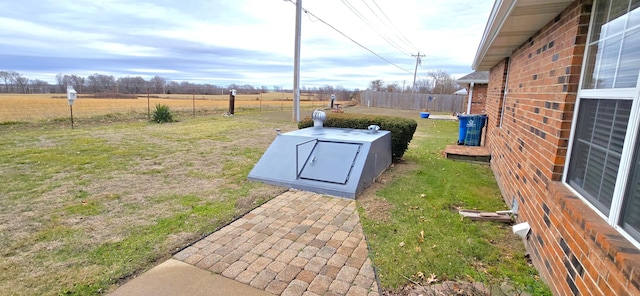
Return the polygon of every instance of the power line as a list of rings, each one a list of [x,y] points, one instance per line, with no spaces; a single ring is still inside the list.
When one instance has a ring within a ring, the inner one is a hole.
[[[307,10],[303,7],[302,9],[305,13],[310,15],[340,34],[362,48],[368,51],[373,54],[379,58],[405,72],[409,73],[413,73],[409,70],[405,69],[394,63],[386,59],[372,50],[368,48],[356,41],[352,38],[348,36],[344,33],[325,21],[320,18],[311,12]],[[283,0],[289,2],[293,4],[295,4],[296,3],[292,0]]]
[[[375,5],[385,18],[393,27],[399,34],[402,38],[398,38],[402,41],[405,42],[406,45],[408,45],[417,51],[420,51],[416,46],[412,44],[408,38],[403,34],[401,30],[399,30],[386,14],[380,7],[375,0],[371,0],[373,3]],[[372,9],[365,2],[365,3],[370,10]],[[377,16],[377,14],[372,10],[373,14]],[[363,0],[364,3],[365,0]],[[397,33],[396,36],[398,36]]]
[[[377,34],[388,43],[395,48],[404,53],[404,54],[411,55],[411,52],[403,49],[395,42],[382,33],[374,27],[370,21],[352,5],[347,1],[345,0],[341,0],[342,3],[346,6],[359,18]]]

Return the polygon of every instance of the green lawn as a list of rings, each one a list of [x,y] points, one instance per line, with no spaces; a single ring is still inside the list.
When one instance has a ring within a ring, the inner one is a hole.
[[[82,295],[109,292],[129,277],[149,269],[176,251],[282,192],[282,188],[246,181],[247,174],[274,138],[276,127],[285,132],[296,128],[289,111],[263,112],[241,109],[232,117],[200,113],[194,119],[189,112],[176,114],[177,123],[159,124],[147,122],[145,114],[114,114],[91,118],[77,118],[74,130],[66,119],[32,123],[8,122],[0,124],[0,254],[0,290],[19,295]],[[360,112],[412,117],[420,123],[403,163],[397,164],[381,177],[387,181],[377,183],[358,202],[364,229],[372,249],[372,257],[385,289],[395,289],[411,280],[420,282],[420,275],[436,274],[439,280],[451,279],[492,283],[509,279],[515,286],[544,294],[549,292],[535,277],[536,271],[526,263],[521,242],[512,235],[509,226],[491,223],[462,221],[456,211],[460,208],[475,208],[494,211],[505,208],[489,167],[444,159],[440,151],[457,139],[457,123],[420,119],[417,112],[356,107],[346,109],[351,113]]]
[[[486,211],[507,210],[489,166],[445,159],[443,152],[447,144],[456,144],[459,122],[423,119],[411,114],[405,116],[414,116],[419,125],[403,161],[389,171],[386,184],[362,202],[360,210],[363,227],[372,251],[373,262],[379,273],[382,286],[388,289],[395,289],[408,283],[408,279],[425,284],[432,273],[440,280],[480,281],[489,284],[508,283],[517,289],[530,292],[534,295],[550,295],[548,288],[537,276],[537,272],[526,260],[524,247],[520,239],[512,234],[510,225],[492,222],[474,222],[460,219],[459,209],[476,209]],[[385,208],[384,212],[376,211],[369,208]]]
[[[159,261],[168,258],[172,253],[278,194],[284,189],[248,181],[245,177],[275,136],[275,129],[292,130],[296,125],[290,121],[290,112],[257,113],[246,112],[232,118],[219,115],[192,118],[186,114],[177,115],[179,122],[168,124],[148,123],[145,114],[118,114],[77,120],[75,129],[71,129],[67,120],[33,123],[5,123],[0,125],[0,172],[1,178],[0,197],[0,290],[19,295],[95,294],[113,289],[120,281],[150,268]]]

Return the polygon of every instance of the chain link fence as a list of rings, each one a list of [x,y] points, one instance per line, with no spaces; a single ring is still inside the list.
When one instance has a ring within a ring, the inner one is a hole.
[[[122,114],[137,113],[150,117],[157,104],[169,106],[170,110],[193,115],[223,114],[229,111],[229,101],[227,96],[185,95],[177,95],[158,97],[136,96],[124,98],[90,98],[85,95],[80,95],[71,109],[69,105],[65,94],[0,94],[0,124],[15,121],[33,121],[69,118],[72,109],[75,118],[86,118],[111,114]],[[241,95],[236,97],[234,104],[236,112],[262,112],[292,110],[293,106],[293,101],[289,99],[281,100],[261,100],[260,96],[248,95]],[[328,106],[328,101],[300,101],[300,106],[307,111]],[[307,116],[306,112],[303,116]]]

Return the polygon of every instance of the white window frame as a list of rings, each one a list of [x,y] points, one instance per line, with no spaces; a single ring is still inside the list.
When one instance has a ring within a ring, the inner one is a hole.
[[[592,210],[620,233],[639,249],[640,247],[640,241],[637,240],[628,233],[619,225],[624,195],[627,188],[627,183],[629,178],[635,145],[640,145],[637,141],[640,133],[640,74],[635,88],[585,89],[582,88],[587,63],[589,46],[594,19],[595,11],[597,5],[600,0],[596,0],[592,8],[591,18],[587,35],[589,39],[585,45],[585,53],[583,59],[580,80],[572,122],[571,131],[562,181],[572,192],[586,203]],[[572,187],[568,183],[567,177],[576,130],[581,99],[601,99],[624,100],[633,100],[626,132],[614,191],[608,217],[605,215]]]
[[[508,60],[507,71],[505,81],[505,87],[504,91],[502,95],[502,101],[503,99],[502,105],[499,124],[499,128],[503,128],[503,122],[505,114],[506,102],[507,96],[509,92],[509,73],[510,75],[512,61],[510,57],[506,59]]]

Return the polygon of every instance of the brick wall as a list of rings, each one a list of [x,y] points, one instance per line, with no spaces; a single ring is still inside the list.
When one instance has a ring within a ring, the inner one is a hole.
[[[591,0],[577,0],[558,16],[512,53],[511,57],[494,66],[490,73],[486,102],[486,112],[489,118],[487,144],[492,153],[491,165],[506,202],[510,206],[515,199],[519,205],[518,222],[528,222],[533,230],[525,243],[535,265],[555,295],[640,295],[640,251],[610,226],[588,206],[561,183],[585,45],[591,9]]]
[[[488,84],[474,84],[472,97],[471,108],[471,114],[486,114],[486,103]]]
[[[491,70],[489,76],[489,83],[487,86],[487,99],[485,102],[485,108],[488,119],[487,126],[490,133],[494,127],[498,127],[500,124],[502,116],[503,101],[505,92],[505,86],[507,77],[508,59],[505,59]]]

